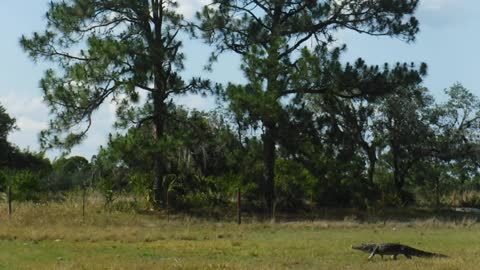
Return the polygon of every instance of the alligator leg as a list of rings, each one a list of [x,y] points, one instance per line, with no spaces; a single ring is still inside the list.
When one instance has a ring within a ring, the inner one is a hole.
[[[372,258],[373,258],[377,251],[378,247],[375,247],[368,258],[370,260]]]
[[[411,259],[412,259],[412,256],[408,254],[404,254],[406,258]]]

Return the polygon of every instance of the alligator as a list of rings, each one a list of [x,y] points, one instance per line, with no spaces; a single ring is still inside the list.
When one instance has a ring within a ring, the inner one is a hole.
[[[352,249],[354,249],[370,253],[369,259],[373,258],[376,254],[380,255],[383,260],[383,255],[391,255],[394,260],[401,254],[405,256],[406,258],[410,259],[414,256],[419,257],[427,257],[432,258],[430,257],[444,258],[448,256],[442,254],[432,253],[416,249],[409,246],[397,243],[383,243],[379,244],[369,243],[367,244],[363,244],[356,246],[352,246]]]

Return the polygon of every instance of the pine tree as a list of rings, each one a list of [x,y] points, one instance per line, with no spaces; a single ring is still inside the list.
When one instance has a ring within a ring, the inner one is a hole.
[[[398,37],[408,42],[413,41],[418,30],[418,22],[413,15],[419,0],[357,1],[348,0],[296,1],[274,0],[214,0],[212,4],[205,7],[198,17],[201,22],[198,27],[206,41],[216,45],[216,50],[212,55],[212,61],[222,52],[231,51],[241,55],[243,61],[242,68],[248,81],[247,86],[231,85],[227,88],[235,111],[240,112],[260,122],[263,129],[263,159],[264,167],[263,184],[266,207],[272,214],[275,201],[274,173],[279,127],[280,122],[286,118],[283,102],[300,100],[304,94],[325,94],[348,98],[379,95],[393,90],[397,85],[418,82],[425,69],[424,65],[418,71],[408,65],[397,64],[393,69],[367,66],[361,59],[354,64],[344,66],[339,62],[339,57],[344,48],[330,49],[335,43],[335,35],[341,30],[350,30],[368,35]],[[312,44],[315,49],[311,50],[305,46]]]
[[[167,107],[173,95],[186,93],[202,87],[208,87],[208,82],[196,78],[187,83],[178,74],[183,68],[184,54],[180,52],[183,43],[177,37],[185,29],[182,15],[175,12],[177,5],[176,1],[166,0],[68,0],[66,1],[52,1],[46,14],[47,22],[45,32],[35,33],[30,37],[22,36],[20,44],[34,61],[45,60],[56,64],[56,68],[48,69],[41,81],[44,97],[54,118],[50,122],[49,127],[41,132],[41,143],[44,148],[55,147],[68,150],[84,139],[94,119],[93,114],[103,103],[114,102],[117,106],[117,127],[125,128],[135,124],[140,125],[146,122],[154,122],[156,141],[162,140],[165,128],[165,120],[168,116]],[[155,168],[154,190],[156,202],[161,203],[163,194],[161,182],[165,171],[161,149],[157,149]],[[145,104],[138,106],[142,96],[140,92],[144,92],[147,99]]]

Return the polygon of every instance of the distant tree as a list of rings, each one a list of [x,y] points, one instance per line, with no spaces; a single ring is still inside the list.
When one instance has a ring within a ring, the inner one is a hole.
[[[23,200],[36,200],[40,198],[40,192],[45,191],[46,187],[44,180],[51,172],[51,164],[49,159],[45,157],[43,152],[32,152],[28,150],[21,150],[16,147],[11,147],[11,151],[7,153],[7,164],[0,167],[0,179],[0,188],[13,196],[8,199]]]
[[[168,117],[167,106],[173,95],[189,93],[202,86],[208,87],[208,82],[193,79],[188,83],[181,78],[179,73],[183,68],[184,54],[180,52],[182,44],[177,35],[184,29],[182,23],[183,17],[175,12],[178,5],[176,1],[158,0],[119,1],[115,0],[76,0],[58,1],[50,1],[49,9],[46,14],[47,24],[44,33],[35,33],[30,37],[22,36],[20,44],[33,60],[45,60],[57,64],[56,68],[47,70],[41,83],[45,99],[54,118],[50,122],[49,127],[41,132],[41,143],[44,148],[58,147],[67,150],[84,139],[94,119],[93,113],[104,103],[114,102],[117,106],[117,122],[115,126],[124,128],[149,122],[153,123],[155,140],[160,143],[165,133],[165,122]],[[161,180],[165,173],[163,152],[160,150],[155,153],[155,201],[160,205],[163,199],[161,185]],[[145,106],[136,106],[142,99],[142,92],[147,96]]]
[[[431,119],[430,123],[436,137],[432,150],[431,157],[436,166],[443,168],[443,173],[446,178],[455,178],[453,185],[457,188],[462,189],[470,185],[470,181],[474,179],[479,175],[480,161],[480,102],[479,97],[474,94],[459,83],[457,83],[444,91],[449,98],[446,102],[438,104],[433,108],[430,114]]]
[[[12,192],[15,199],[25,200],[38,199],[38,193],[41,189],[41,179],[47,175],[51,169],[50,160],[45,157],[43,152],[34,152],[27,150],[21,150],[6,140],[9,133],[16,129],[15,123],[15,119],[9,116],[4,107],[0,105],[0,189],[5,192],[7,188]],[[9,200],[13,199],[10,196]]]
[[[449,98],[447,102],[437,105],[432,113],[433,120],[432,121],[436,134],[439,138],[439,148],[436,155],[445,159],[456,157],[462,159],[466,159],[477,160],[480,140],[480,99],[459,83],[457,83],[444,91]]]
[[[11,155],[10,159],[11,163],[10,168],[17,170],[29,170],[44,175],[51,171],[51,163],[49,159],[45,157],[45,152],[35,152],[28,150],[22,150],[15,148]]]
[[[392,147],[390,157],[394,157],[395,152],[399,157],[397,161],[397,177],[405,174],[410,180],[410,187],[412,191],[420,192],[421,197],[429,203],[439,206],[441,202],[441,196],[448,192],[460,192],[466,189],[478,188],[480,141],[480,102],[477,96],[464,87],[459,82],[444,91],[449,99],[445,102],[434,104],[432,97],[413,91],[408,95],[392,98],[389,102],[389,115],[396,114],[397,128],[395,132],[401,139],[397,140],[398,144],[388,144]],[[392,138],[392,130],[384,132],[387,138]]]
[[[57,170],[61,169],[67,173],[73,173],[84,170],[88,168],[89,164],[88,160],[81,156],[72,156],[74,157],[69,157],[67,158],[63,157],[55,161],[53,165],[52,164],[53,169],[57,169]]]
[[[371,107],[375,103],[367,102],[364,98],[346,99],[329,95],[309,95],[302,106],[287,106],[290,117],[279,136],[279,157],[283,159],[291,159],[301,164],[315,177],[317,181],[310,181],[310,198],[313,203],[324,206],[354,206],[364,207],[376,201],[380,195],[376,184],[370,178],[370,172],[372,167],[369,163],[369,158],[366,149],[378,149],[380,144],[372,135],[372,118],[366,107]],[[377,156],[375,152],[373,166],[377,163]]]
[[[342,66],[338,58],[343,48],[328,50],[334,44],[336,31],[345,29],[376,36],[391,36],[413,41],[418,30],[418,23],[413,14],[418,4],[418,0],[366,1],[335,0],[321,1],[280,1],[274,0],[258,1],[214,0],[212,5],[208,5],[198,16],[201,21],[199,28],[203,30],[203,37],[210,43],[216,45],[216,50],[210,59],[215,60],[219,54],[225,51],[232,51],[242,56],[242,69],[248,81],[247,85],[231,85],[227,88],[234,111],[240,112],[260,123],[263,130],[263,160],[264,166],[263,185],[266,207],[271,213],[275,200],[274,186],[276,150],[282,119],[289,119],[285,113],[283,101],[293,101],[306,93],[327,94],[348,98],[369,95],[374,96],[391,91],[410,80],[418,80],[418,73],[406,66],[398,65],[392,69],[387,68],[369,67],[361,59],[352,65]],[[388,80],[389,74],[397,74],[395,82]],[[314,44],[313,51],[303,47],[308,44]]]
[[[7,141],[7,135],[17,128],[15,124],[16,120],[7,113],[4,107],[0,105],[0,170],[2,167],[8,169],[21,170],[46,171],[50,170],[50,161],[45,157],[43,152],[34,152],[27,150],[21,150],[16,147]]]
[[[110,209],[114,200],[120,191],[124,191],[124,189],[128,184],[128,175],[127,168],[120,160],[117,152],[113,149],[109,147],[101,147],[97,155],[93,156],[91,162],[92,170],[94,173],[94,186],[104,198],[105,202],[105,208]]]
[[[62,191],[71,189],[75,187],[80,187],[87,184],[91,183],[92,174],[88,160],[83,157],[79,156],[74,156],[72,157],[62,157],[54,161],[52,165],[52,173],[49,175],[48,180],[49,189],[53,191]]]
[[[209,113],[201,112],[194,110],[189,111],[181,107],[170,105],[168,109],[170,117],[166,120],[164,139],[161,146],[163,150],[165,166],[165,176],[162,180],[165,189],[175,178],[175,190],[178,194],[179,199],[184,199],[185,195],[195,195],[206,194],[220,186],[224,190],[228,189],[228,181],[222,182],[216,179],[224,177],[227,181],[230,173],[241,167],[236,161],[240,158],[238,153],[239,145],[237,138],[220,113],[214,111]],[[93,163],[97,176],[102,179],[108,179],[119,178],[113,181],[120,185],[120,175],[124,182],[129,180],[129,188],[149,201],[151,197],[151,189],[141,188],[139,183],[148,183],[147,177],[154,166],[154,156],[155,150],[158,146],[150,135],[153,131],[153,125],[145,124],[139,128],[133,127],[125,134],[117,134],[111,135],[108,145],[100,150]]]
[[[15,123],[15,119],[10,116],[2,105],[0,105],[0,168],[11,165],[11,159],[10,161],[11,154],[14,150],[13,146],[7,141],[8,134],[16,128]]]
[[[373,184],[376,165],[378,158],[377,153],[381,147],[385,145],[382,138],[375,128],[374,123],[379,116],[378,101],[370,101],[364,98],[346,99],[333,96],[310,96],[308,102],[309,109],[313,111],[317,116],[318,121],[322,122],[322,127],[329,126],[332,138],[336,138],[340,141],[330,143],[341,144],[348,144],[352,151],[361,151],[368,164],[367,173],[368,184]]]
[[[7,136],[9,133],[15,129],[15,119],[13,118],[7,113],[5,108],[1,105],[0,106],[0,140],[5,141],[7,140]]]
[[[407,198],[403,189],[406,182],[407,177],[411,176],[410,172],[416,164],[429,157],[434,136],[429,124],[429,116],[428,111],[433,104],[433,98],[428,93],[427,89],[422,87],[406,87],[383,98],[378,108],[380,112],[380,116],[374,124],[377,131],[376,132],[385,143],[386,147],[383,152],[386,163],[393,173],[393,183],[397,194],[403,203],[407,202]]]

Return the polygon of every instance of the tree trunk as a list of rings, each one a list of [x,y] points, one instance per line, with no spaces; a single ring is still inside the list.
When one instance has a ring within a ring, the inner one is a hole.
[[[149,41],[150,55],[152,58],[154,87],[154,91],[152,91],[153,107],[153,121],[155,129],[155,139],[158,144],[163,139],[165,127],[166,107],[164,100],[167,98],[166,93],[168,86],[168,75],[163,66],[166,60],[165,57],[165,51],[163,35],[164,9],[164,1],[160,0],[152,0],[151,5],[152,9],[151,13],[153,25],[153,29],[150,28],[150,22],[147,22],[147,30],[152,32],[147,35],[147,40]],[[163,154],[161,148],[157,148],[154,157],[154,171],[153,196],[155,207],[166,207],[166,199],[165,190],[163,186],[163,180],[165,173],[165,168]]]
[[[372,185],[374,181],[373,180],[375,172],[377,159],[376,154],[376,149],[373,147],[371,147],[366,149],[368,156],[369,161],[368,172],[368,178],[369,184],[371,184]]]
[[[434,173],[434,176],[432,177],[433,181],[434,195],[435,203],[435,207],[438,208],[440,207],[440,174],[438,173]]]
[[[405,180],[405,175],[401,172],[396,172],[395,175],[396,180],[395,183],[396,190],[398,194],[402,194],[403,190],[403,188]]]
[[[392,144],[393,167],[393,178],[394,182],[395,190],[398,196],[399,196],[403,203],[404,196],[403,195],[403,188],[405,176],[404,175],[401,168],[401,161],[399,155],[400,150],[399,150],[397,145]]]
[[[265,124],[265,133],[263,137],[263,141],[264,145],[263,154],[264,169],[263,176],[263,184],[264,194],[266,205],[266,209],[273,219],[274,204],[275,198],[275,185],[274,181],[275,177],[275,173],[274,168],[275,168],[276,152],[275,146],[276,140],[275,128],[270,125]]]
[[[374,182],[373,180],[375,172],[376,160],[377,159],[370,159],[370,163],[368,169],[368,178],[369,184],[373,184]]]
[[[284,85],[281,84],[279,78],[282,73],[280,62],[280,36],[283,1],[273,1],[272,19],[271,28],[271,34],[269,37],[266,62],[266,67],[268,71],[266,75],[266,92],[264,97],[266,104],[265,108],[268,112],[263,119],[263,124],[265,129],[265,133],[263,137],[263,161],[264,165],[263,180],[263,185],[267,214],[271,215],[272,220],[274,219],[276,198],[275,193],[275,171],[276,151],[278,112],[271,108],[280,107],[279,100],[281,93],[284,89]]]
[[[165,173],[165,169],[163,156],[162,149],[157,149],[154,158],[154,167],[155,173],[153,187],[154,202],[156,207],[164,207],[166,204],[166,200],[164,192],[163,180]],[[165,116],[163,99],[159,93],[153,93],[154,113],[155,139],[158,144],[164,135],[164,118]]]
[[[407,193],[403,191],[403,187],[405,182],[405,173],[398,168],[397,167],[394,171],[394,179],[395,189],[396,193],[400,200],[402,207],[408,200]]]

